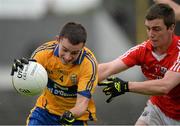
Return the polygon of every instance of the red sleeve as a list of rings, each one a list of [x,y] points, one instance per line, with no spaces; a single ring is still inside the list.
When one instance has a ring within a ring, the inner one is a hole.
[[[177,57],[177,59],[174,63],[172,67],[171,66],[170,70],[176,72],[180,72],[180,50]],[[180,47],[179,46],[179,48],[180,48]]]
[[[138,45],[134,47],[133,47],[126,52],[121,56],[122,61],[128,66],[131,67],[135,65],[140,65],[141,58],[144,52],[143,50],[145,49],[144,46],[145,48],[144,44],[139,44],[141,45]]]

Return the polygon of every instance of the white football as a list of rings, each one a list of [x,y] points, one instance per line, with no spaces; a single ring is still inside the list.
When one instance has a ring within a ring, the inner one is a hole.
[[[25,64],[23,69],[18,68],[17,72],[14,72],[14,75],[12,77],[12,82],[14,87],[17,91],[19,93],[22,95],[29,96],[34,96],[40,94],[46,87],[47,86],[48,78],[47,72],[44,67],[40,64],[36,62],[30,61],[29,60],[29,64]]]

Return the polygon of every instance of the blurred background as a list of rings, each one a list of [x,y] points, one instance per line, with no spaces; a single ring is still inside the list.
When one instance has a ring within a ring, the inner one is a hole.
[[[25,125],[26,119],[31,109],[34,105],[37,97],[27,97],[19,95],[13,88],[11,81],[10,71],[14,58],[29,57],[34,50],[41,44],[54,39],[64,24],[69,21],[73,21],[81,23],[86,27],[88,34],[88,39],[87,46],[93,51],[97,58],[99,63],[110,61],[119,56],[129,49],[131,47],[141,42],[146,39],[146,33],[144,25],[144,18],[147,8],[154,2],[151,0],[0,0],[0,44],[1,42],[0,51],[0,125]],[[148,96],[145,96],[131,93],[127,93],[114,99],[110,104],[105,103],[106,98],[102,92],[102,88],[97,87],[94,97],[96,104],[98,121],[94,124],[105,125],[111,125],[115,124],[124,125],[131,125],[135,123],[143,110]],[[141,73],[139,67],[134,67],[127,71],[116,75],[126,80],[133,80],[137,81],[144,80],[144,77]]]

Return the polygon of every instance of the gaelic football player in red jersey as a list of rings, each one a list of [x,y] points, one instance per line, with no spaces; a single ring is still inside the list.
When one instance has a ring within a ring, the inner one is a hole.
[[[142,43],[130,49],[125,53],[121,56],[114,60],[110,62],[99,64],[98,68],[100,86],[107,86],[102,90],[105,94],[110,96],[107,102],[111,102],[112,98],[118,96],[127,92],[132,92],[147,95],[152,95],[148,101],[144,111],[137,121],[135,125],[180,125],[180,38],[174,34],[175,24],[175,15],[173,9],[169,5],[165,4],[153,4],[148,11],[145,20],[145,25],[147,29],[148,40],[146,40]],[[136,65],[141,66],[141,70],[148,80],[141,82],[126,81],[119,79],[121,78],[114,77],[108,78],[111,75],[121,72]],[[107,81],[100,82],[107,78],[107,80]]]

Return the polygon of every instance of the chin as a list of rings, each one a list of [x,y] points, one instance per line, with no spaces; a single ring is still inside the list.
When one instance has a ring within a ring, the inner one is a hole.
[[[61,60],[62,64],[65,64],[63,65],[67,64],[62,58]]]
[[[62,63],[63,65],[67,65],[67,63],[63,62]]]
[[[153,42],[151,43],[153,47],[155,47],[159,46],[155,43]]]
[[[65,65],[71,65],[73,63],[71,62],[67,62],[63,61],[61,62]]]

